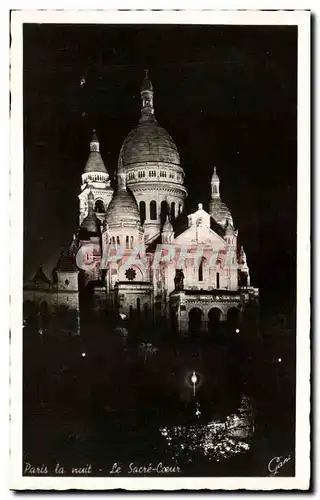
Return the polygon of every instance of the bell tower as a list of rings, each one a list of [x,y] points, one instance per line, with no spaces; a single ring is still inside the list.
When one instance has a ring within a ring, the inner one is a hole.
[[[88,202],[88,197],[90,190],[93,196],[93,210],[102,223],[105,217],[105,213],[112,197],[113,191],[110,184],[110,178],[100,152],[100,144],[94,129],[93,134],[91,139],[89,156],[82,176],[81,191],[79,195],[80,208],[79,213],[79,224],[81,225],[88,212],[89,203]]]

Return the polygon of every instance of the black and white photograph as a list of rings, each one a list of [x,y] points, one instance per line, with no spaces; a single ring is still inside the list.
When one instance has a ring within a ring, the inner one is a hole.
[[[308,73],[310,12],[199,12],[184,18],[183,12],[139,12],[15,11],[11,19],[11,203],[11,226],[21,228],[18,244],[12,244],[12,306],[15,310],[11,333],[11,421],[12,489],[134,489],[138,490],[213,489],[309,489],[309,405],[309,219],[310,194]]]

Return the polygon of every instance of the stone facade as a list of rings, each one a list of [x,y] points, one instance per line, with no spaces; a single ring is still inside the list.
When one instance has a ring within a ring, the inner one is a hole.
[[[35,303],[38,308],[44,300],[51,311],[62,305],[80,313],[81,295],[90,290],[92,302],[92,311],[99,313],[110,307],[128,317],[149,323],[161,321],[181,335],[187,335],[196,328],[203,333],[211,330],[213,325],[226,320],[231,313],[240,314],[250,301],[258,302],[259,291],[250,285],[249,269],[244,249],[237,244],[239,237],[229,209],[221,199],[219,178],[215,167],[211,181],[211,195],[208,213],[199,202],[197,210],[187,216],[187,227],[180,232],[176,225],[178,217],[183,216],[187,191],[183,181],[185,177],[177,148],[169,134],[160,126],[155,117],[153,103],[154,92],[151,81],[146,77],[141,88],[142,107],[140,120],[125,140],[119,154],[117,173],[117,189],[113,192],[107,170],[100,153],[100,144],[94,131],[90,145],[90,153],[82,178],[79,213],[79,229],[74,236],[67,255],[59,260],[52,279],[39,272],[25,285],[24,300]]]

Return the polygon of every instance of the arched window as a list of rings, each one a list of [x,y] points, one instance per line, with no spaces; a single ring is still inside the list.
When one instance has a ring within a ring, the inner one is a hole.
[[[157,212],[156,201],[152,200],[150,203],[150,219],[153,220],[157,220]]]
[[[146,217],[146,205],[144,201],[140,201],[139,207],[140,211],[140,217],[142,226],[143,225],[145,221]]]
[[[117,245],[121,246],[120,245],[120,238],[121,237],[117,236]]]
[[[134,306],[130,305],[129,310],[129,318],[132,319],[133,317],[133,307]]]
[[[161,201],[160,214],[161,223],[163,224],[165,222],[167,214],[168,216],[169,214],[169,208],[168,204],[166,200]]]
[[[112,240],[112,244],[115,245],[115,238],[113,235]]]
[[[220,287],[220,274],[218,271],[216,274],[216,288],[219,289]]]
[[[179,208],[178,213],[180,215],[182,211],[182,206],[183,205],[179,204]]]
[[[217,187],[218,186],[214,185],[212,187],[212,193],[216,194],[218,192]]]
[[[126,239],[126,249],[129,249],[129,237],[127,234]]]
[[[171,205],[171,222],[173,222],[175,218],[175,202],[172,202]]]
[[[134,239],[132,235],[130,238],[130,249],[133,249],[134,243]]]
[[[202,257],[198,270],[198,281],[203,281],[203,267],[205,259],[203,258]]]

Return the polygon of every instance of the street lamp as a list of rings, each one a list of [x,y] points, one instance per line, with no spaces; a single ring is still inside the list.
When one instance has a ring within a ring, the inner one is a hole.
[[[193,384],[193,388],[194,394],[195,396],[195,386],[198,380],[198,378],[195,372],[193,371],[191,378],[191,383]]]

